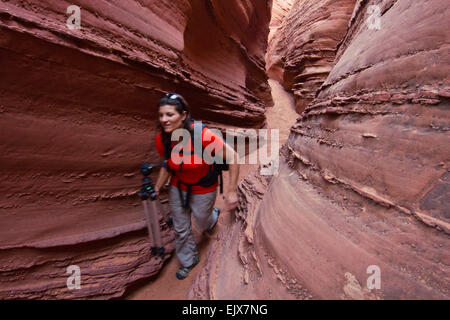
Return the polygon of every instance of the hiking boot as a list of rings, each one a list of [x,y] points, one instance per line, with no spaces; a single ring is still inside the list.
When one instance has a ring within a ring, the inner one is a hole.
[[[177,279],[182,280],[186,278],[194,267],[199,263],[200,259],[201,258],[197,255],[196,254],[193,264],[189,267],[180,267],[176,273],[176,275]]]
[[[213,233],[214,229],[218,222],[220,214],[220,208],[218,208],[214,207],[212,211],[212,213],[216,212],[217,214],[217,219],[212,227],[205,231],[207,234],[211,235]]]

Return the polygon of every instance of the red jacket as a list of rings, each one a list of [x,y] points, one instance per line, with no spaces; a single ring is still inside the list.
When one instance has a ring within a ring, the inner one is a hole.
[[[195,153],[187,152],[187,155],[183,157],[183,161],[182,170],[180,170],[180,165],[173,162],[171,158],[166,163],[173,172],[171,178],[171,184],[176,187],[178,187],[178,182],[179,178],[183,182],[192,184],[197,182],[208,173],[209,165],[201,158],[201,164],[195,164],[195,158],[199,162],[201,157]],[[218,135],[212,131],[206,128],[204,128],[202,132],[202,141],[203,149],[213,142],[215,143],[215,151],[223,148],[224,144],[223,139]],[[192,186],[192,194],[203,194],[211,192],[217,188],[218,182],[210,187]],[[164,145],[163,145],[161,133],[159,133],[156,138],[156,147],[161,157],[164,158]],[[187,191],[187,186],[181,183],[181,188],[183,191]],[[192,150],[194,150],[192,139],[189,140]],[[188,163],[187,157],[190,157],[190,163]],[[176,144],[172,141],[172,148]]]

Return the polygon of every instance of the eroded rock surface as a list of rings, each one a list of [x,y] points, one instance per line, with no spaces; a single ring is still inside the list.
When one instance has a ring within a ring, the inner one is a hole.
[[[291,9],[279,25],[270,41],[266,56],[268,76],[280,82],[285,88],[293,93],[296,101],[296,110],[300,114],[314,98],[315,94],[327,77],[333,65],[337,47],[345,34],[356,0],[324,0],[314,1],[294,0]],[[280,19],[276,19],[272,23],[276,23]]]
[[[137,194],[140,185],[139,162],[159,162],[153,143],[156,132],[156,102],[166,91],[184,94],[191,106],[193,116],[214,126],[262,127],[265,121],[264,108],[271,103],[264,63],[270,15],[271,1],[204,1],[200,0],[92,1],[9,0],[0,2],[0,254],[0,298],[105,298],[121,296],[130,282],[157,274],[163,263],[150,255],[143,212]],[[81,269],[81,289],[70,291],[66,286],[68,265],[78,265]],[[81,9],[81,30],[71,30],[66,27],[68,5],[78,5]],[[160,217],[164,243],[169,253],[173,248],[173,233]]]
[[[291,8],[294,1],[295,0],[274,0],[272,5],[270,26],[269,24],[270,30],[268,40],[269,44],[273,36],[276,32],[281,26],[284,19],[289,13]]]
[[[450,9],[445,1],[370,1],[357,2],[344,38],[339,47],[333,67],[313,102],[308,106],[291,129],[291,135],[281,151],[283,161],[279,174],[269,179],[255,175],[240,184],[240,207],[233,225],[211,249],[209,263],[193,284],[189,298],[219,298],[364,299],[450,299],[449,268],[450,197],[449,190],[450,159],[449,112],[450,83],[446,66],[450,64],[449,46]],[[368,29],[368,7],[377,4],[380,9],[381,29]],[[373,287],[378,274],[380,288]]]

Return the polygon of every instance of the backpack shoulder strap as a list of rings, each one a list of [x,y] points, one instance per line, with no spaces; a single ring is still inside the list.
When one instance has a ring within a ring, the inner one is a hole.
[[[166,162],[169,158],[170,160],[172,148],[171,147],[171,142],[169,141],[166,143],[163,142],[165,141],[161,138],[163,143],[164,151],[164,160],[166,160]]]
[[[193,142],[194,152],[200,150],[201,152],[201,157],[203,154],[203,140],[202,142],[203,131],[206,127],[200,122],[194,121],[193,136]]]

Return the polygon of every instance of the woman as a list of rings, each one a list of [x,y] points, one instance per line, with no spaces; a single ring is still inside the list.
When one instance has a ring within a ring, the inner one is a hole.
[[[201,138],[201,152],[211,143],[215,143],[214,154],[215,158],[219,157],[229,164],[229,172],[230,176],[229,183],[225,197],[226,208],[229,212],[237,207],[237,197],[236,192],[239,169],[237,164],[235,151],[224,142],[221,137],[210,130],[202,127],[198,136],[193,134],[196,129],[190,115],[188,105],[182,95],[167,93],[158,103],[159,111],[159,121],[161,132],[156,138],[156,146],[159,153],[164,159],[163,166],[160,171],[155,187],[157,194],[171,176],[171,185],[169,193],[169,199],[176,239],[176,254],[181,265],[175,276],[180,280],[186,278],[190,272],[200,260],[191,228],[191,211],[193,213],[196,223],[204,232],[211,232],[217,223],[220,213],[219,209],[213,207],[216,199],[218,182],[213,165],[206,163],[200,154],[193,152],[184,152],[183,148],[195,151],[193,140]],[[189,136],[189,140],[181,150],[177,143],[172,141],[172,133],[178,129],[185,129]]]

